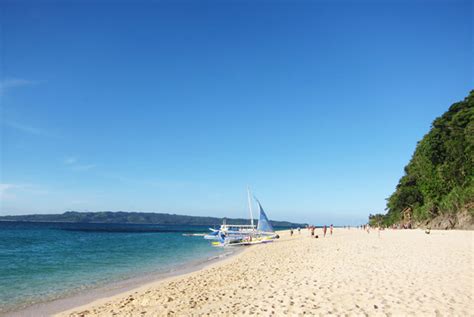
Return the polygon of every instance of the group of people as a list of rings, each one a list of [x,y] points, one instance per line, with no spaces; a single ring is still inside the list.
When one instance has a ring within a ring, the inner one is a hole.
[[[319,236],[314,234],[316,233],[315,232],[316,226],[312,225],[311,226],[307,226],[307,228],[310,233],[312,238],[319,238]],[[323,231],[323,236],[326,237],[328,229],[328,227],[329,226],[325,225],[322,227]],[[329,233],[332,237],[334,227],[332,223],[329,227]],[[291,237],[293,234],[293,229],[291,229],[290,231]],[[298,228],[298,233],[300,233],[300,228]]]
[[[333,223],[329,226],[325,225],[321,227],[323,231],[323,238],[324,236],[325,238],[328,233],[328,228],[329,230],[329,235],[331,235],[332,236],[334,228]],[[317,227],[313,225],[311,225],[306,227],[310,233],[312,239],[313,238],[319,238],[319,237],[315,232],[315,231]],[[356,226],[356,227],[369,233],[372,228],[369,224],[365,224],[365,225]],[[294,230],[292,227],[290,230],[290,235],[293,236],[294,234]],[[298,231],[298,234],[301,234],[301,229],[299,226],[296,230]],[[380,227],[374,229],[378,229],[380,236],[380,230],[384,229]],[[350,229],[350,226],[346,226],[343,228]]]
[[[291,228],[290,231],[290,235],[293,236],[294,232],[293,228]],[[302,233],[301,232],[301,231],[300,227],[297,228],[298,234]]]

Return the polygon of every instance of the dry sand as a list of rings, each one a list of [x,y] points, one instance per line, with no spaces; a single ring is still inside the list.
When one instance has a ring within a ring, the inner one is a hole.
[[[320,239],[310,239],[307,229],[290,237],[288,232],[283,232],[281,240],[269,244],[252,246],[236,256],[196,272],[149,284],[132,291],[101,300],[60,314],[62,316],[107,316],[226,315],[324,315],[329,314],[366,315],[447,315],[474,316],[473,246],[474,231],[433,231],[428,235],[420,230],[386,231],[368,233],[357,229],[335,229],[333,236],[322,238],[321,230],[317,230]]]

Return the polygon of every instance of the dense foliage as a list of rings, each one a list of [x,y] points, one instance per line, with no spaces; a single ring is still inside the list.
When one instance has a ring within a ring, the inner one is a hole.
[[[405,169],[404,176],[400,179],[395,191],[387,200],[387,215],[370,215],[369,222],[373,224],[380,223],[390,225],[401,221],[403,211],[407,208],[411,208],[413,220],[419,222],[430,219],[442,214],[453,213],[466,209],[473,214],[472,206],[474,201],[474,89],[465,100],[454,104],[440,117],[434,120],[431,129],[418,144],[412,157]]]
[[[36,214],[30,215],[8,216],[0,217],[0,221],[20,221],[43,222],[63,222],[86,223],[118,223],[125,224],[129,223],[140,224],[193,225],[203,225],[212,226],[221,224],[223,219],[214,217],[206,217],[179,215],[162,213],[134,212],[81,212],[69,211],[62,214]],[[283,221],[270,221],[274,227],[304,227],[304,224],[299,224]],[[227,222],[233,224],[241,225],[242,224],[249,224],[249,219],[234,219],[228,218]]]

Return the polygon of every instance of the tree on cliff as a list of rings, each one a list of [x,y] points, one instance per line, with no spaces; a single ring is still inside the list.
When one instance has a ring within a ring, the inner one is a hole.
[[[465,208],[473,215],[474,189],[474,89],[463,101],[455,103],[440,117],[435,119],[429,132],[418,143],[412,158],[405,168],[405,172],[392,195],[387,200],[387,213],[384,217],[383,224],[388,225],[401,221],[401,212],[408,207],[412,208],[414,220],[419,222],[424,220],[433,218],[441,214],[456,213]]]

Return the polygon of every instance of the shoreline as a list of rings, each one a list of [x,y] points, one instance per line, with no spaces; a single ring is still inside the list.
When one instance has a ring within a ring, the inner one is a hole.
[[[367,315],[470,315],[474,308],[472,285],[474,281],[473,263],[474,257],[474,232],[434,230],[428,235],[421,230],[373,230],[370,234],[360,229],[334,229],[334,235],[324,238],[318,229],[319,239],[310,239],[308,230],[304,229],[290,238],[288,231],[279,232],[281,238],[273,243],[251,246],[236,255],[193,272],[154,282],[113,296],[101,298],[87,304],[60,312],[55,316],[92,316],[115,315],[121,316],[212,315],[318,315],[334,314]]]
[[[132,291],[152,284],[156,284],[184,276],[218,264],[237,256],[245,250],[240,249],[232,249],[220,255],[214,256],[204,259],[194,260],[184,264],[180,264],[170,269],[160,272],[144,273],[137,276],[104,284],[99,286],[83,290],[73,294],[66,295],[62,297],[10,310],[4,312],[0,312],[0,316],[17,317],[26,317],[49,316],[73,309],[88,305],[96,301],[122,295]]]

